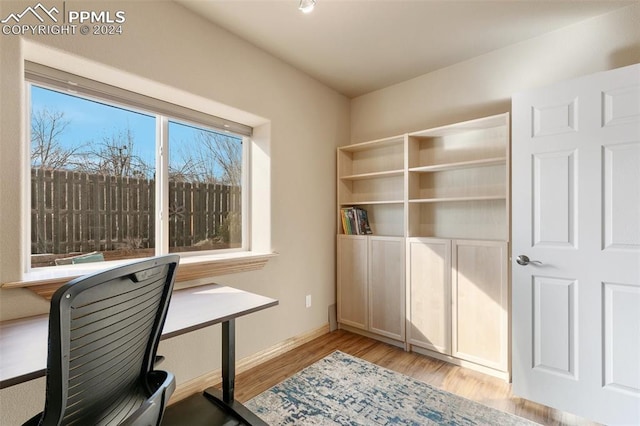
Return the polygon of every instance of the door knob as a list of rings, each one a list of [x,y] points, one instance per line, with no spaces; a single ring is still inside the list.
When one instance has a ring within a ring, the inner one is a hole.
[[[540,265],[543,263],[542,262],[535,260],[530,260],[528,256],[524,255],[519,255],[518,257],[517,255],[516,262],[520,265],[521,265],[525,266],[531,263]]]

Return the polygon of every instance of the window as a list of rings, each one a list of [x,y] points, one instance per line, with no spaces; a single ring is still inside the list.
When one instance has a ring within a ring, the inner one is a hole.
[[[34,64],[26,63],[27,88],[30,97],[31,173],[31,268],[87,262],[145,257],[170,252],[188,254],[248,250],[246,193],[248,144],[245,136],[252,134],[249,127]]]
[[[169,141],[169,252],[231,249],[242,248],[242,212],[243,148],[242,139],[201,127],[175,121],[169,121],[168,131]]]

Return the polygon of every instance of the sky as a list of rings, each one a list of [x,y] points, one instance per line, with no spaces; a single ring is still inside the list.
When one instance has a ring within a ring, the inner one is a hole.
[[[31,106],[33,111],[44,108],[50,111],[64,111],[64,119],[69,122],[59,141],[63,147],[74,147],[92,141],[99,143],[105,138],[116,134],[129,128],[134,136],[134,155],[141,157],[148,165],[155,165],[155,117],[135,111],[103,104],[97,102],[32,85],[31,96]],[[177,143],[188,143],[195,140],[194,134],[200,130],[187,125],[171,122],[169,129],[171,152],[177,148]]]
[[[136,154],[140,156],[149,164],[155,164],[155,117],[103,104],[39,87],[34,85],[31,91],[31,106],[33,111],[46,108],[50,111],[59,111],[64,112],[64,118],[69,124],[60,139],[61,144],[66,147],[74,147],[92,140],[98,142],[129,127],[134,134]]]

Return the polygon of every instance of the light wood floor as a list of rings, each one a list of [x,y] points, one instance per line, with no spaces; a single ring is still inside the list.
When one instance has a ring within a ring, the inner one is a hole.
[[[244,402],[273,386],[336,350],[346,353],[415,378],[436,387],[484,404],[531,420],[546,425],[596,425],[576,416],[553,409],[513,396],[510,385],[502,380],[418,354],[406,352],[399,348],[342,330],[338,330],[307,343],[277,358],[238,375],[236,379],[235,394],[237,400]]]

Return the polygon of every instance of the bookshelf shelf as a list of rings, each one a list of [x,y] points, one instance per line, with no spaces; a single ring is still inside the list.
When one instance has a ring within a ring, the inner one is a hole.
[[[343,152],[349,152],[370,151],[388,147],[395,147],[400,144],[401,145],[404,141],[404,135],[395,136],[361,143],[344,146],[339,149]]]
[[[354,206],[377,205],[387,205],[402,204],[405,202],[402,200],[396,200],[376,201],[372,201],[368,200],[370,201],[350,202],[340,204],[341,207]]]
[[[439,164],[410,168],[409,172],[423,173],[462,169],[489,166],[502,165],[506,165],[507,159],[506,157],[496,157],[494,158],[489,158],[451,163]]]
[[[481,196],[459,197],[430,198],[420,199],[413,199],[409,200],[409,203],[434,203],[453,202],[476,201],[504,200],[507,198],[503,195],[498,195],[496,196]]]
[[[345,176],[341,176],[340,179],[346,181],[350,181],[372,179],[390,177],[396,177],[405,175],[403,169],[398,170],[392,170],[377,172],[365,173]]]

